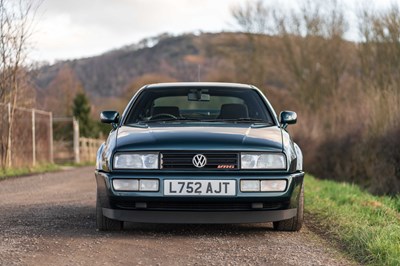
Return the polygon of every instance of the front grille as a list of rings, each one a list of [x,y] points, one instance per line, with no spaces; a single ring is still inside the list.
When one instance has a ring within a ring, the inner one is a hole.
[[[257,203],[258,208],[253,208],[252,202],[214,202],[210,203],[206,202],[148,202],[144,203],[146,207],[138,207],[135,202],[125,202],[117,204],[117,208],[128,209],[136,209],[159,210],[167,210],[174,211],[172,210],[187,211],[226,211],[233,210],[237,211],[244,210],[273,210],[281,208],[283,204],[277,203],[272,203],[264,202],[260,207]],[[140,204],[143,206],[143,203]]]
[[[161,153],[161,169],[173,169],[210,170],[234,170],[239,168],[239,152],[202,152],[165,152]],[[198,154],[202,154],[207,158],[207,162],[205,166],[200,168],[194,166],[193,161],[193,157]]]

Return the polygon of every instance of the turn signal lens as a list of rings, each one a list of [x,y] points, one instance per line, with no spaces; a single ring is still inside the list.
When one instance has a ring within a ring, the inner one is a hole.
[[[261,191],[266,192],[281,192],[286,190],[287,181],[285,180],[262,180],[261,183]]]
[[[140,191],[158,191],[159,189],[159,181],[156,179],[141,179],[140,182]]]
[[[119,191],[141,191],[145,192],[154,191],[159,191],[159,180],[157,179],[113,179],[112,183],[113,185],[114,190]]]
[[[241,186],[241,191],[244,192],[256,192],[260,191],[260,180],[241,180],[240,184]]]
[[[287,180],[241,180],[240,183],[240,190],[243,192],[282,192],[286,190],[287,186]]]

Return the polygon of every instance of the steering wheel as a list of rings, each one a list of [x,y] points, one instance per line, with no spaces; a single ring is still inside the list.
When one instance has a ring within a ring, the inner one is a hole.
[[[170,118],[177,119],[177,117],[171,114],[165,113],[160,113],[158,114],[157,114],[151,117],[150,118],[149,120],[155,119],[161,117],[166,117]]]

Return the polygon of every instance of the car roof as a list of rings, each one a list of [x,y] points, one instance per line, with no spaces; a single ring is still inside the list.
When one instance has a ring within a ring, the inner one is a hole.
[[[251,85],[247,84],[234,83],[218,82],[170,82],[168,83],[159,83],[146,85],[144,88],[147,89],[156,89],[176,87],[204,87],[227,87],[234,88],[251,89],[255,89],[255,87]]]

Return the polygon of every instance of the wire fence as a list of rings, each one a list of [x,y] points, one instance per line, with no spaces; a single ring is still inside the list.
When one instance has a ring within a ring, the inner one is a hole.
[[[53,144],[52,113],[39,110],[16,107],[13,108],[11,104],[0,104],[0,165],[2,168],[9,167],[17,167],[34,166],[38,164],[48,163],[53,161]]]
[[[79,136],[79,123],[74,117],[60,118],[53,118],[52,113],[40,110],[17,107],[12,108],[12,104],[0,104],[0,168],[11,168],[28,167],[55,162],[58,163],[65,163],[70,162],[77,163],[94,162],[96,158],[96,154],[98,147],[105,141],[97,139],[83,138]]]

